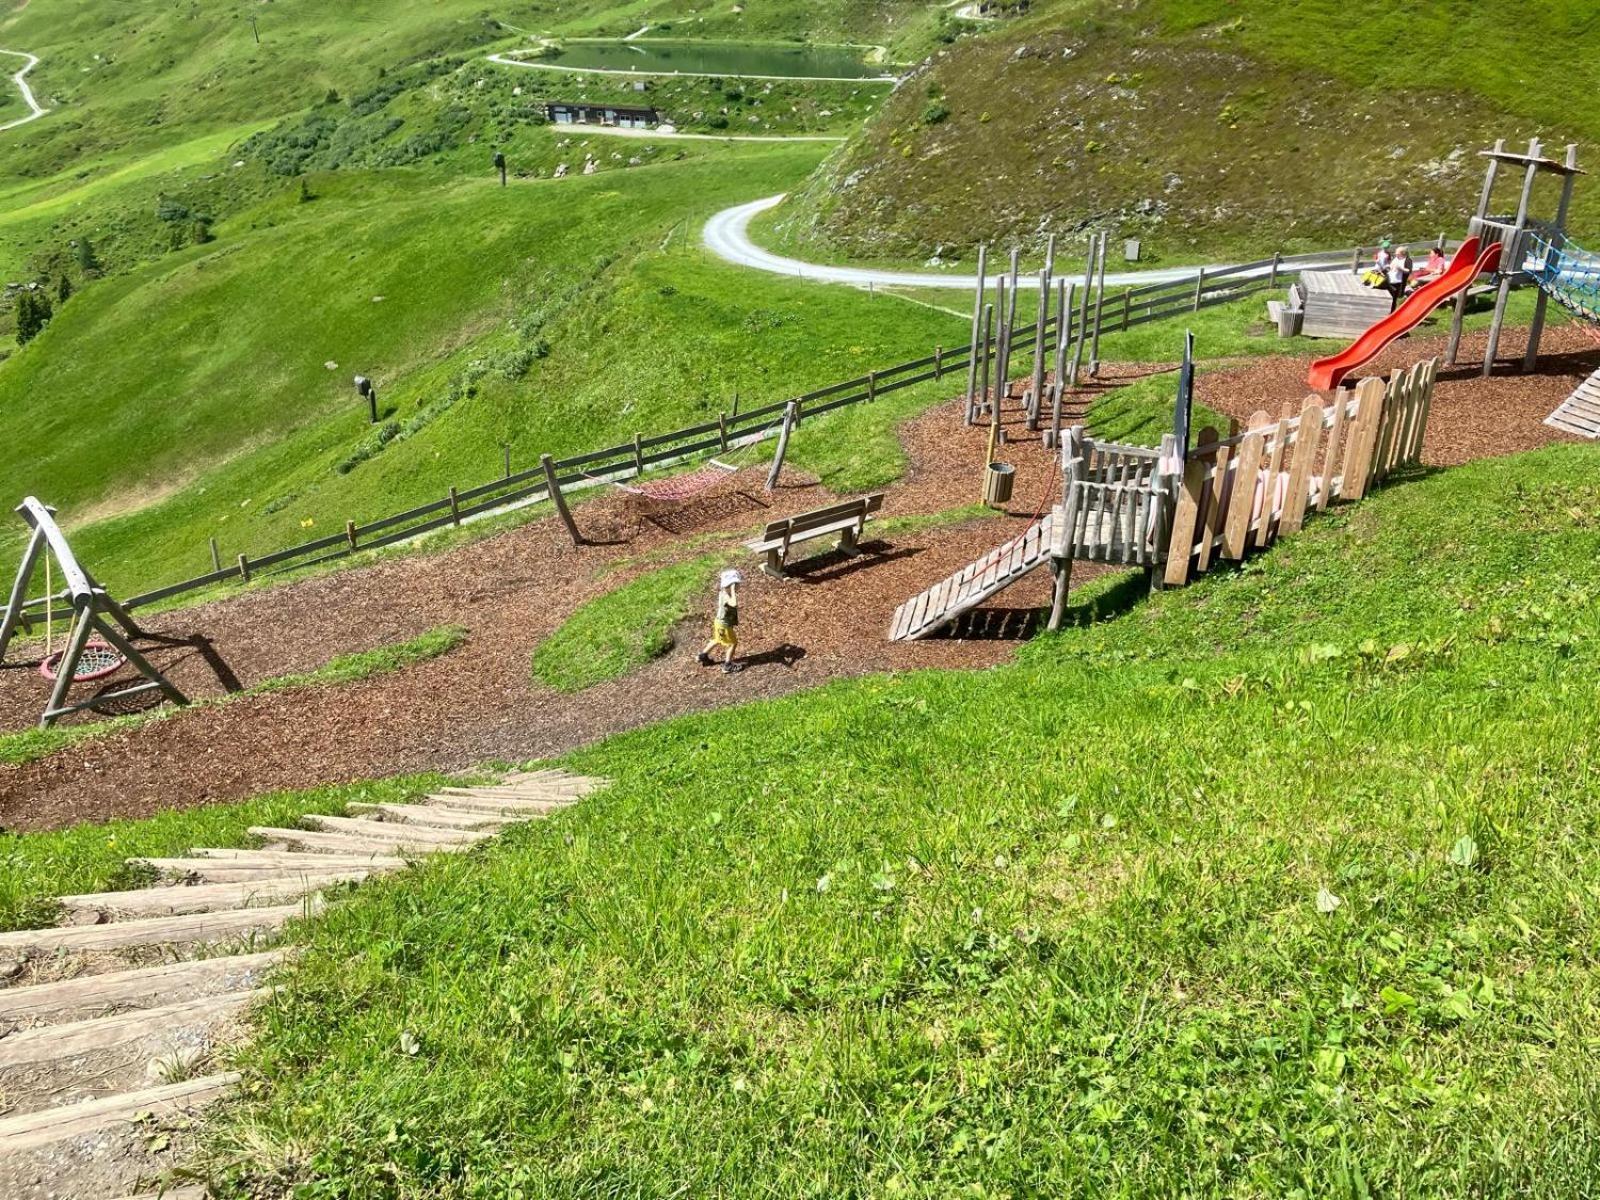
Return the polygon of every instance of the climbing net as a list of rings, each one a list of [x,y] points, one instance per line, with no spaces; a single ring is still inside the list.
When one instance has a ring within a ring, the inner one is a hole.
[[[741,468],[712,460],[696,470],[680,475],[639,484],[614,483],[616,487],[625,492],[654,502],[681,503],[698,496]]]

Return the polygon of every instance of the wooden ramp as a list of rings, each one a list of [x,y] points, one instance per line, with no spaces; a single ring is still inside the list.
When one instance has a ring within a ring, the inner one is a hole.
[[[1592,439],[1600,438],[1600,369],[1596,369],[1553,413],[1546,418],[1544,423],[1556,429]]]
[[[891,641],[919,640],[977,606],[1049,560],[1061,511],[1058,507],[1023,533],[899,606],[894,614],[889,635]]]

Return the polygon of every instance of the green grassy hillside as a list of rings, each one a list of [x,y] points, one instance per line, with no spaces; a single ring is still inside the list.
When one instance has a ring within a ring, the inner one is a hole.
[[[1564,447],[1406,481],[1327,519],[1247,567],[1030,646],[1015,667],[870,679],[639,732],[580,755],[575,765],[617,781],[569,814],[488,848],[363,890],[320,923],[247,1063],[259,1082],[219,1143],[219,1162],[242,1150],[244,1177],[305,1180],[309,1195],[696,1195],[1574,1196],[1593,1178],[1600,1137],[1587,1047],[1597,1013],[1594,718],[1600,510],[1593,449]],[[1082,598],[1116,612],[1141,590],[1113,582]]]
[[[927,255],[933,251],[1100,226],[1145,239],[1148,250],[1168,258],[1368,241],[1382,234],[1462,230],[1483,176],[1475,153],[1501,136],[1517,143],[1537,134],[1552,145],[1600,143],[1600,117],[1572,99],[1600,87],[1600,21],[1584,7],[1551,1],[1519,7],[1511,21],[1505,9],[1462,1],[1418,7],[1374,1],[1175,0],[1132,6],[1089,0],[1042,0],[1029,15],[939,52],[912,76],[848,150],[830,163],[780,221],[784,241],[869,257]],[[1580,184],[1573,227],[1600,231],[1600,190]]]

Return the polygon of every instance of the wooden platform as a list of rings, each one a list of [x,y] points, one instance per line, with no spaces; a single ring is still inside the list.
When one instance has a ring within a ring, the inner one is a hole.
[[[1545,420],[1545,424],[1557,429],[1592,439],[1600,438],[1600,370],[1596,370],[1552,413]]]
[[[1392,310],[1392,298],[1388,292],[1363,285],[1357,275],[1347,269],[1303,272],[1298,285],[1303,299],[1302,334],[1314,337],[1355,338]]]
[[[952,621],[1048,561],[1056,539],[1055,529],[1062,516],[1059,507],[1019,535],[899,606],[892,619],[889,636],[891,641],[919,640]]]

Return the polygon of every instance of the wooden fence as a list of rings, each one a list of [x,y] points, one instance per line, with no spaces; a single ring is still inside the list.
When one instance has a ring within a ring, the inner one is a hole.
[[[715,420],[661,434],[636,436],[623,444],[559,459],[541,456],[540,465],[512,473],[508,466],[503,476],[463,489],[452,488],[440,499],[363,523],[346,521],[341,531],[257,556],[242,554],[225,566],[212,550],[213,571],[132,596],[124,606],[134,609],[228,581],[247,582],[259,576],[306,568],[366,550],[391,545],[486,514],[555,498],[556,494],[625,481],[648,471],[682,464],[707,454],[724,453],[777,436],[789,399],[738,412],[721,412]],[[1003,332],[951,350],[936,348],[932,354],[794,397],[796,422],[855,404],[870,403],[893,392],[943,378],[953,370],[968,370],[977,354],[985,365],[1040,344],[1039,358],[1057,347],[1064,326],[1068,344],[1098,343],[1098,336],[1231,301],[1274,287],[1289,276],[1308,269],[1328,269],[1351,261],[1351,249],[1321,253],[1282,256],[1211,271],[1199,268],[1194,277],[1126,289],[1067,315],[1051,314],[1017,338]]]
[[[1167,585],[1181,585],[1219,559],[1242,560],[1251,550],[1266,547],[1283,534],[1299,531],[1308,511],[1325,509],[1331,502],[1356,500],[1398,468],[1418,462],[1426,429],[1439,360],[1435,359],[1392,374],[1387,384],[1381,379],[1365,379],[1351,392],[1340,392],[1331,406],[1315,395],[1308,397],[1297,415],[1288,404],[1275,422],[1264,410],[1252,415],[1243,433],[1223,439],[1212,429],[1201,430],[1200,443],[1187,457],[1172,522],[1164,579]]]

